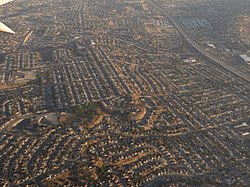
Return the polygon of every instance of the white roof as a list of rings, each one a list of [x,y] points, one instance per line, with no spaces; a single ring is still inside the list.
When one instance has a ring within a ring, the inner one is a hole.
[[[249,62],[250,62],[250,57],[246,55],[240,55],[240,56],[244,61]]]

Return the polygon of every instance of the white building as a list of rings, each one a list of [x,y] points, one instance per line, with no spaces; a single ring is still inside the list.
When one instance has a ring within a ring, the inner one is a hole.
[[[239,55],[246,63],[250,64],[250,57],[246,55]]]

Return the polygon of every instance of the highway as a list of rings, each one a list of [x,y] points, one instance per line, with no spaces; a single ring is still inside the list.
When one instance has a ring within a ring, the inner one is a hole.
[[[186,40],[189,45],[202,57],[205,59],[217,64],[224,68],[226,70],[232,73],[248,82],[250,82],[250,76],[245,74],[240,71],[229,65],[225,62],[210,54],[199,46],[196,41],[193,40],[175,20],[174,18],[166,13],[164,9],[153,0],[148,0],[148,3],[166,17],[178,31]]]

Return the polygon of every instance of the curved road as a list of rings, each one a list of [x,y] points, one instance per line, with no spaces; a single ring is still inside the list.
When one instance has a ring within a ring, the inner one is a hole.
[[[217,64],[234,74],[248,82],[250,82],[250,76],[245,74],[229,65],[225,63],[225,62],[210,54],[206,51],[201,48],[184,30],[175,20],[173,17],[165,13],[164,9],[160,6],[153,0],[148,0],[148,3],[156,9],[166,17],[173,25],[186,40],[196,51],[204,57]]]

